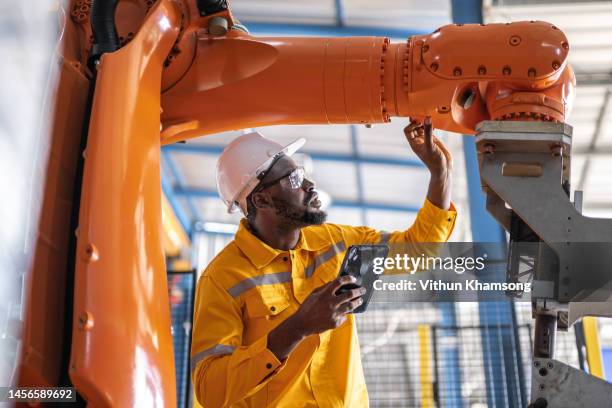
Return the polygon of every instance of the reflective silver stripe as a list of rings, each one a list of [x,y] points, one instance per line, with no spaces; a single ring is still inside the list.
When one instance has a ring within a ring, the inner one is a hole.
[[[206,357],[213,355],[220,355],[231,354],[235,349],[235,347],[221,344],[218,344],[210,348],[202,351],[192,356],[190,361],[191,367],[191,372],[195,369],[196,365]]]
[[[380,242],[381,244],[385,244],[388,243],[392,233],[387,231],[380,231]]]
[[[257,286],[273,284],[291,282],[291,271],[287,271],[285,272],[280,272],[268,274],[261,275],[246,279],[231,287],[228,291],[231,296],[235,298],[246,291],[252,288]]]
[[[316,268],[332,258],[338,254],[346,250],[346,245],[344,241],[339,241],[326,251],[320,254],[314,259],[313,263],[306,267],[304,272],[306,278],[310,278],[313,274]]]

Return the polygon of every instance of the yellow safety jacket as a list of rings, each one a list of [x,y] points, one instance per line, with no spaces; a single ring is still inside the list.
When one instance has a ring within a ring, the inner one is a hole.
[[[351,407],[369,407],[368,399],[354,317],[350,315],[342,326],[304,339],[282,363],[267,347],[267,334],[280,323],[295,312],[308,295],[316,288],[336,278],[346,249],[353,244],[388,242],[442,242],[448,239],[454,227],[456,216],[454,206],[447,212],[426,201],[409,230],[390,233],[369,228],[329,224],[308,227],[301,230],[299,242],[295,248],[287,251],[274,249],[255,237],[248,229],[243,219],[233,241],[226,246],[209,265],[198,282],[196,293],[191,358],[192,380],[197,401],[205,408],[230,407]]]

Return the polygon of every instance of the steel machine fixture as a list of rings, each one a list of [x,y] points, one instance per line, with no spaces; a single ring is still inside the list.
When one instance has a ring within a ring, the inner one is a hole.
[[[52,119],[53,149],[47,177],[43,215],[36,258],[26,284],[26,311],[20,383],[30,385],[74,384],[81,396],[95,406],[175,405],[176,397],[161,227],[160,146],[226,130],[278,124],[386,123],[396,116],[420,119],[431,115],[434,127],[472,135],[482,120],[564,123],[574,97],[575,79],[567,60],[569,45],[564,33],[545,21],[482,25],[452,25],[396,43],[380,37],[325,38],[260,38],[251,36],[235,17],[225,0],[157,0],[109,1],[73,0],[61,14],[61,31],[53,69],[59,82],[48,109]],[[39,329],[50,319],[56,323],[45,331]],[[74,180],[74,185],[66,189],[64,180]]]

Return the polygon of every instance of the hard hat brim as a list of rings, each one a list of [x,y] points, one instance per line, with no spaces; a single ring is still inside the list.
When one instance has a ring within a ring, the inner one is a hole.
[[[232,200],[228,207],[228,213],[236,213],[241,208],[235,203],[245,197],[259,184],[259,180],[257,176],[266,171],[269,170],[270,166],[277,160],[280,154],[291,156],[295,153],[305,144],[306,140],[305,138],[300,138],[286,145],[276,152],[275,152],[261,165],[255,170],[255,175],[245,186]]]

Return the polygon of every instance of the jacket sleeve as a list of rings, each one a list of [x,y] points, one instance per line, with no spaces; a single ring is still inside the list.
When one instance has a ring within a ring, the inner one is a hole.
[[[383,243],[389,246],[388,258],[402,258],[406,255],[413,257],[427,256],[431,257],[440,256],[441,243],[446,242],[452,234],[457,216],[453,203],[449,210],[442,210],[426,199],[425,203],[418,213],[414,222],[408,229],[390,232],[384,231],[378,231],[368,227],[350,227],[343,230],[347,246],[355,244],[372,244]],[[384,273],[388,275],[422,272],[421,266],[415,270],[407,270],[399,268],[393,262],[392,267],[386,267]]]
[[[267,347],[267,335],[248,346],[242,346],[242,336],[243,328],[241,307],[229,293],[209,276],[204,275],[200,280],[196,291],[191,359],[192,380],[196,399],[205,408],[225,407],[250,396],[257,391],[279,372],[283,365]]]
[[[449,210],[443,210],[437,207],[426,199],[424,205],[419,211],[413,224],[408,229],[390,232],[386,231],[380,231],[367,227],[344,227],[343,231],[346,241],[347,246],[358,244],[395,243],[419,242],[426,243],[446,242],[450,238],[456,222],[457,213],[452,203]]]

